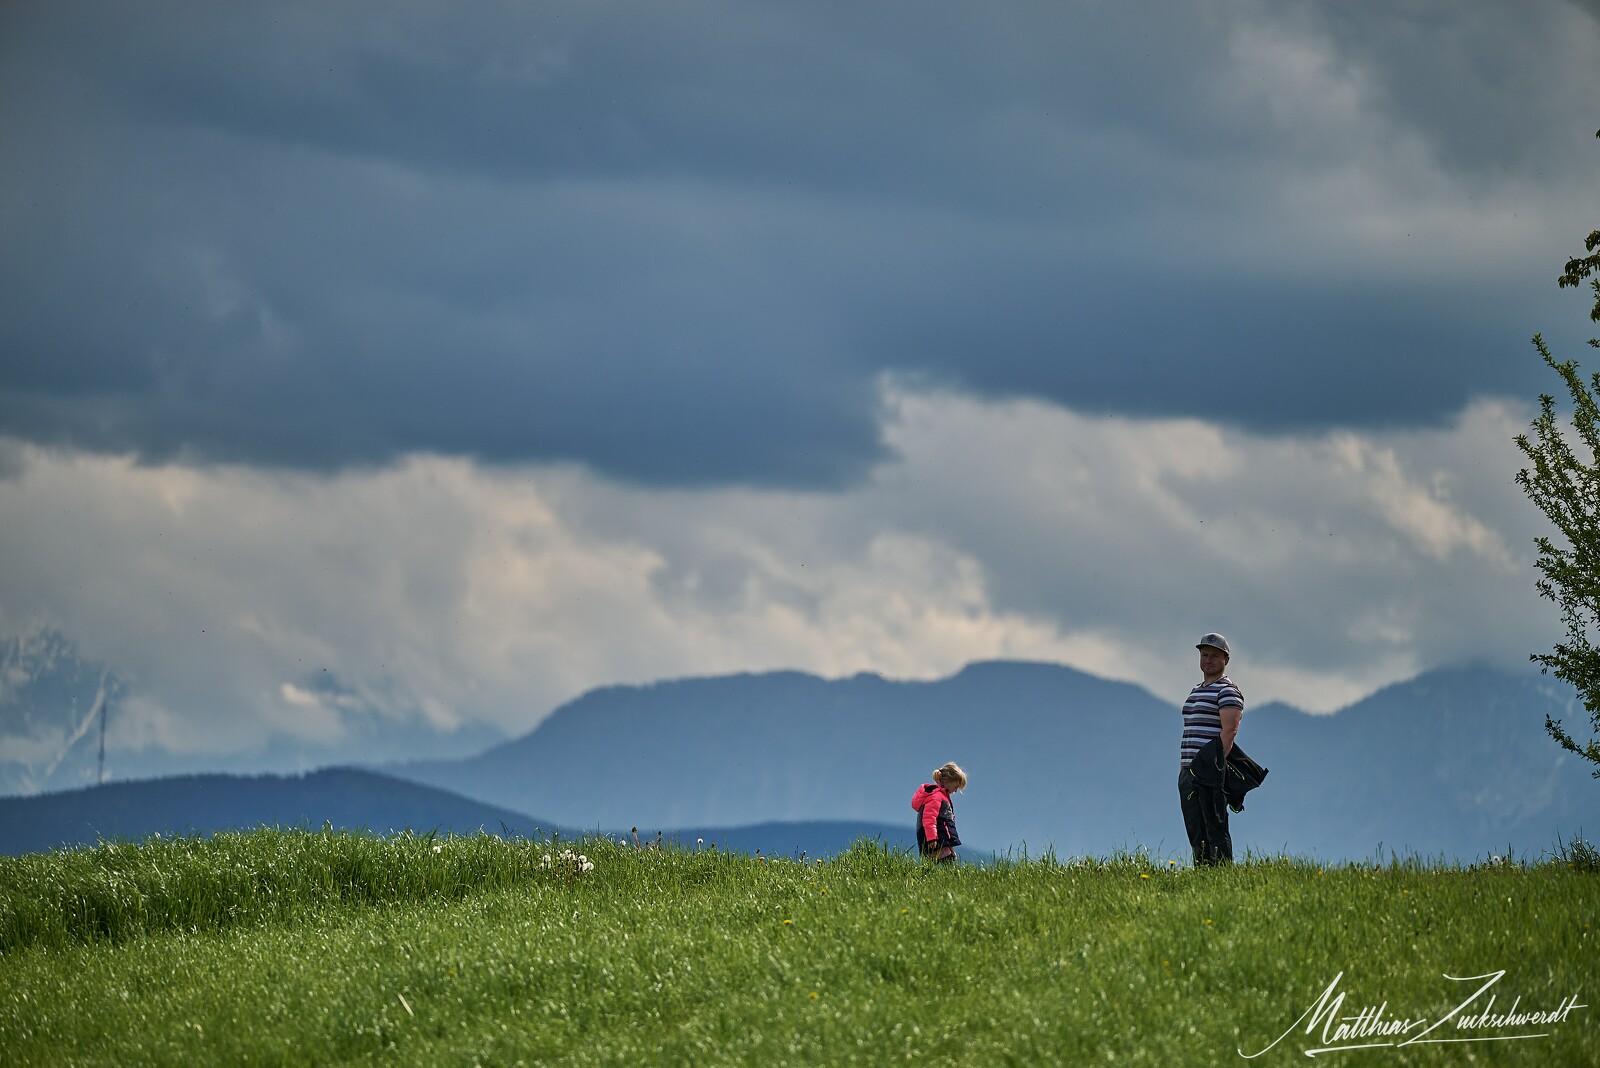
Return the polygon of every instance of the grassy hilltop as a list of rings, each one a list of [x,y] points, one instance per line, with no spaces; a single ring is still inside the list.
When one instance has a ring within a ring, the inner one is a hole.
[[[1381,1064],[1600,1064],[1600,991],[1594,988],[1600,886],[1592,852],[1580,844],[1540,863],[1455,868],[1413,863],[1324,867],[1302,861],[1261,858],[1221,871],[1194,871],[1141,858],[1005,860],[988,867],[928,868],[909,855],[866,842],[825,863],[700,851],[648,850],[601,839],[566,843],[264,831],[0,858],[0,1046],[5,1064],[388,1063],[433,1064],[1084,1064],[1306,1063],[1302,1053],[1328,1040],[1294,1025],[1338,976],[1344,998],[1326,1026],[1418,1017],[1412,1037],[1480,988],[1443,977],[1507,974],[1462,1013],[1551,1012],[1578,1000],[1559,1021],[1515,1026],[1485,1015],[1476,1030],[1443,1025],[1431,1037],[1478,1040],[1329,1054]],[[1240,1059],[1285,1035],[1257,1061]]]

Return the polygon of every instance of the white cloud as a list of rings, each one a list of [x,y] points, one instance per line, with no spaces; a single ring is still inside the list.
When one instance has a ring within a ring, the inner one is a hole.
[[[1511,441],[1526,416],[1498,402],[1476,404],[1446,428],[1364,435],[1266,436],[1226,431],[1198,422],[1086,417],[1032,401],[990,406],[947,395],[899,392],[889,435],[904,462],[883,472],[880,488],[896,521],[930,532],[983,560],[994,603],[1059,622],[1064,633],[1093,635],[1091,663],[1069,654],[1069,663],[1142,682],[1158,692],[1177,690],[1194,669],[1182,651],[1207,628],[1229,632],[1240,652],[1234,665],[1240,680],[1253,677],[1253,698],[1282,698],[1327,711],[1421,668],[1480,654],[1516,664],[1549,640],[1548,616],[1532,591],[1531,543],[1538,517],[1511,482],[1520,458]]]
[[[476,720],[523,732],[557,704],[594,685],[696,674],[781,668],[932,678],[989,657],[1050,659],[1175,695],[1193,681],[1193,636],[1214,627],[1236,642],[1234,672],[1255,703],[1276,697],[1325,711],[1434,664],[1481,654],[1520,664],[1554,629],[1533,592],[1530,542],[1538,519],[1510,481],[1519,460],[1511,441],[1527,414],[1482,403],[1439,430],[1272,438],[1223,430],[1199,421],[1087,417],[1038,402],[991,403],[888,382],[886,437],[899,456],[848,493],[644,489],[607,482],[575,467],[492,468],[421,455],[388,469],[318,477],[231,467],[139,466],[123,459],[25,448],[19,476],[0,484],[0,626],[55,625],[128,679],[134,693],[115,745],[200,753],[248,750],[280,736],[337,744],[351,714],[447,728]]]
[[[1457,20],[1405,5],[1353,15],[1336,5],[1266,3],[1244,6],[1225,22],[1227,60],[1203,69],[1200,88],[1220,131],[1242,130],[1246,150],[1194,177],[1216,197],[1215,210],[1199,213],[1193,250],[1213,263],[1231,260],[1305,277],[1341,270],[1369,280],[1433,278],[1474,285],[1547,274],[1553,248],[1569,242],[1593,198],[1587,138],[1594,125],[1563,73],[1578,70],[1584,50],[1592,51],[1600,25],[1567,4],[1529,3],[1515,13],[1488,10]]]

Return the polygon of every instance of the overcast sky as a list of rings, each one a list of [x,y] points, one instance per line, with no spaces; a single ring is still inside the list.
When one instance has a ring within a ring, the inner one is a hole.
[[[127,682],[107,763],[131,772],[157,752],[204,762],[302,744],[336,754],[358,718],[406,730],[530,729],[558,703],[598,684],[777,667],[929,679],[989,656],[1051,659],[1181,699],[1203,630],[1227,632],[1245,694],[1327,712],[1394,680],[1477,656],[1513,668],[1558,637],[1553,607],[1534,595],[1531,540],[1544,526],[1512,482],[1537,394],[1558,388],[1527,342],[1534,330],[1581,358],[1588,302],[1554,280],[1600,217],[1600,12],[1575,1],[874,3],[13,3],[0,6],[0,638],[57,629]]]

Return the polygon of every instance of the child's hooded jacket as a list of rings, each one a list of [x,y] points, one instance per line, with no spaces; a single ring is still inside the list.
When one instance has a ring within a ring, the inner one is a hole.
[[[929,852],[961,845],[954,821],[953,806],[949,792],[941,785],[933,783],[919,785],[912,798],[911,807],[919,813],[916,830],[917,844],[920,851]]]

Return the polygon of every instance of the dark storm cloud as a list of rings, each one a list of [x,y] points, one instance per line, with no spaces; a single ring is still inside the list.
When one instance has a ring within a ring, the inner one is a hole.
[[[0,19],[0,431],[32,440],[141,454],[329,468],[425,449],[495,460],[570,459],[637,481],[841,485],[881,457],[878,380],[883,371],[924,375],[983,393],[1034,395],[1088,410],[1194,414],[1259,429],[1440,421],[1477,393],[1537,393],[1537,365],[1516,359],[1528,334],[1569,312],[1516,253],[1501,268],[1445,248],[1394,263],[1404,234],[1327,249],[1302,243],[1341,224],[1293,229],[1266,208],[1283,184],[1327,172],[1388,173],[1369,199],[1427,204],[1438,179],[1466,205],[1525,191],[1533,220],[1594,165],[1577,86],[1595,23],[1562,4],[1496,5],[1293,6],[1013,4],[983,11],[956,4],[517,4],[497,5],[10,5]],[[1195,410],[1197,368],[1225,400]],[[1349,109],[1320,110],[1348,87]]]

